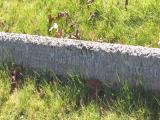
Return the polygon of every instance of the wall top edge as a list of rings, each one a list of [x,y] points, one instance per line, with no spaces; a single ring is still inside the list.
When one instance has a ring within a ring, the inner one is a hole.
[[[91,50],[96,51],[100,51],[109,53],[124,54],[130,55],[133,56],[153,57],[159,58],[160,60],[160,49],[158,48],[150,48],[139,46],[126,45],[118,44],[104,43],[89,41],[77,40],[73,39],[61,38],[54,38],[46,36],[31,35],[25,34],[10,33],[0,32],[0,43],[4,42],[17,43],[17,45],[20,44],[32,44],[48,46],[53,47],[73,47],[79,49]]]

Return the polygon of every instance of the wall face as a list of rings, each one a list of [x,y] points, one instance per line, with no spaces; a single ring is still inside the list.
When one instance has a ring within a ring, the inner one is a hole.
[[[17,64],[21,64],[25,66],[42,70],[46,69],[47,70],[52,71],[60,75],[64,75],[68,73],[73,73],[81,75],[84,79],[97,79],[102,81],[106,81],[112,85],[115,85],[119,80],[128,80],[131,85],[135,85],[140,79],[145,86],[150,89],[156,90],[160,90],[160,49],[152,48],[148,48],[137,46],[131,46],[115,44],[100,43],[74,40],[64,39],[59,39],[47,37],[34,36],[21,34],[7,33],[0,33],[0,61],[11,61],[13,58]]]

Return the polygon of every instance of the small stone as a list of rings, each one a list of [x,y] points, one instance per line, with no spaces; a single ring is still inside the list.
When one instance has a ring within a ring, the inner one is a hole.
[[[88,80],[87,79],[86,84],[90,92],[89,94],[91,94],[89,96],[91,100],[96,99],[99,92],[100,90],[101,92],[101,88],[102,84],[101,81],[97,80]]]

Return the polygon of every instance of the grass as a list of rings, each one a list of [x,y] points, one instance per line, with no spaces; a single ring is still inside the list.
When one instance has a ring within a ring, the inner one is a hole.
[[[60,0],[0,0],[0,31],[45,35],[55,37],[55,30],[47,31],[54,25],[52,24],[57,23],[59,27],[63,32],[62,36],[69,38],[78,30],[81,39],[88,40],[127,44],[148,46],[149,47],[157,47],[160,31],[160,4],[159,0],[130,0],[127,11],[124,6],[124,0],[96,0],[89,6],[82,0],[65,0],[67,1]],[[130,88],[127,83],[123,83],[119,89],[113,91],[107,84],[104,88],[104,95],[92,101],[88,101],[87,97],[89,93],[84,81],[77,76],[69,76],[68,81],[65,85],[55,77],[55,83],[50,83],[50,76],[45,73],[41,73],[34,71],[23,70],[24,76],[25,74],[24,84],[22,88],[10,93],[10,72],[13,67],[9,67],[5,65],[0,65],[0,120],[49,120],[58,119],[63,120],[67,119],[94,120],[150,120],[148,119],[157,120],[160,118],[160,97],[155,95],[151,92],[144,90],[142,86],[138,86],[134,89]],[[66,10],[70,18],[70,23],[63,18],[55,19],[59,13],[64,12]],[[49,16],[54,19],[49,22]],[[76,28],[72,27],[71,22],[76,26]],[[80,105],[76,103],[78,99]],[[90,15],[96,15],[93,17]]]
[[[17,90],[10,94],[10,72],[13,67],[9,67],[5,65],[1,65],[0,68],[0,119],[3,120],[54,120],[52,119],[59,120],[65,120],[69,119],[70,120],[74,119],[81,120],[151,120],[158,120],[160,116],[160,98],[153,95],[155,94],[151,94],[140,87],[138,87],[135,89],[131,89],[127,84],[123,84],[119,89],[113,91],[110,87],[104,86],[104,95],[92,101],[87,100],[85,96],[89,95],[88,94],[87,89],[83,80],[82,80],[77,76],[69,76],[68,81],[65,85],[60,82],[57,77],[54,83],[51,83],[50,76],[45,73],[41,73],[34,71],[29,71],[28,69],[24,69],[23,72],[25,76],[24,80],[24,84],[22,88]],[[79,106],[77,103],[77,99],[79,99],[81,104]]]
[[[67,37],[71,36],[75,34],[75,29],[67,22],[63,19],[53,20],[50,24],[48,18],[49,15],[54,18],[56,18],[58,13],[62,12],[67,11],[71,19],[72,23],[75,23],[76,27],[78,30],[81,39],[88,40],[101,41],[113,43],[117,43],[137,45],[141,45],[151,47],[157,47],[157,43],[159,38],[160,30],[160,16],[159,18],[160,10],[160,4],[159,0],[129,0],[128,10],[126,10],[124,5],[126,1],[122,0],[95,0],[89,7],[85,2],[85,0],[65,0],[65,2],[61,0],[4,0],[0,0],[0,31],[12,32],[34,34],[55,36],[55,29],[48,35],[48,29],[52,26],[54,22],[58,23],[59,27],[63,32],[63,37]],[[94,13],[96,13],[95,16],[91,17]]]

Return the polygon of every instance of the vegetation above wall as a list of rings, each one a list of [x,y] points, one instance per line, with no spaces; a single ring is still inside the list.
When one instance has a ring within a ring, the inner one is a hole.
[[[152,47],[157,47],[159,37],[160,29],[160,4],[159,0],[129,0],[128,4],[123,0],[64,0],[66,1],[60,0],[0,0],[0,31],[11,32],[23,33],[43,35],[47,35],[55,37],[65,37],[75,39],[79,39],[99,41],[103,41],[113,43],[131,44],[136,45],[140,45]]]

